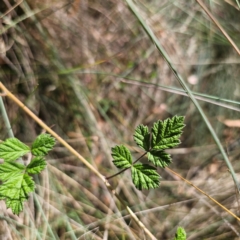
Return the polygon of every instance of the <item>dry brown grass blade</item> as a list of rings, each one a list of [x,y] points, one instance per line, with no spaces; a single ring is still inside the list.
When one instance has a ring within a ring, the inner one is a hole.
[[[15,5],[11,6],[13,7],[11,8],[2,15],[1,18],[2,18],[8,14],[9,13],[15,8],[23,2],[23,0],[18,1]]]
[[[193,187],[198,191],[203,194],[216,204],[221,207],[221,208],[232,216],[239,221],[240,221],[240,218],[238,217],[228,209],[221,204],[216,200],[210,196],[202,190],[186,179],[182,177],[182,176],[170,169],[171,168],[166,167],[167,171],[168,171],[175,175],[185,182]]]
[[[223,28],[217,20],[211,13],[205,5],[201,0],[196,0],[197,2],[202,8],[211,19],[216,25],[222,33],[233,47],[240,56],[240,51],[236,44],[234,42],[231,38]]]
[[[228,119],[223,120],[219,119],[219,120],[227,126],[230,127],[234,127],[235,129],[235,127],[239,128],[240,126],[240,120],[236,119],[238,120]]]
[[[110,184],[102,174],[96,169],[83,157],[73,148],[62,138],[55,132],[50,128],[40,119],[25,105],[17,98],[4,86],[2,82],[0,82],[0,88],[3,92],[3,95],[8,97],[12,100],[23,110],[35,121],[44,129],[54,137],[65,147],[75,156],[84,164],[88,167],[88,169],[98,176],[105,184],[108,189],[121,203],[126,209],[131,216],[132,218],[148,237],[153,240],[157,240],[152,234],[139,219],[136,215],[125,203],[121,198],[115,191]]]

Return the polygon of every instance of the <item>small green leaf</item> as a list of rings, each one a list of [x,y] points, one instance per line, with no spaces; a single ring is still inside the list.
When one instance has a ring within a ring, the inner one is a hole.
[[[132,172],[132,176],[133,182],[137,189],[141,190],[143,189],[147,189],[156,188],[159,186],[160,182],[160,176],[157,172],[155,168],[147,164],[136,164],[131,167]]]
[[[19,174],[12,177],[5,182],[0,186],[0,199],[5,199],[6,201],[7,208],[11,208],[13,213],[15,214],[19,214],[23,209],[23,202],[27,199],[30,192],[34,191],[34,182],[30,176],[26,174]]]
[[[153,163],[155,166],[164,168],[165,167],[167,166],[172,162],[170,154],[165,153],[167,152],[161,151],[153,151],[155,150],[148,152],[147,156],[149,161]]]
[[[30,174],[34,174],[39,173],[43,170],[44,170],[46,166],[46,162],[44,158],[42,157],[37,157],[33,158],[31,162],[27,165],[26,171]]]
[[[126,168],[131,167],[132,163],[132,159],[130,151],[123,145],[119,145],[121,146],[116,146],[112,148],[112,156],[114,160],[113,161],[114,165],[119,168]]]
[[[187,236],[185,231],[184,228],[180,227],[178,227],[177,232],[176,232],[174,240],[186,240]]]
[[[150,145],[150,134],[147,126],[141,125],[139,125],[135,130],[134,136],[134,140],[138,146],[147,151],[149,151]]]
[[[185,125],[184,124],[184,117],[182,116],[175,116],[171,119],[167,119],[163,121],[159,120],[158,122],[154,123],[152,130],[152,143],[151,145],[153,150],[161,150],[174,147],[180,144],[180,139],[179,139],[182,133],[182,130]]]
[[[48,134],[42,134],[38,136],[33,143],[31,149],[32,154],[36,156],[43,156],[47,155],[50,150],[52,150],[52,149],[55,144],[55,139]]]
[[[10,138],[0,144],[0,158],[5,160],[6,161],[13,161],[21,157],[27,153],[30,152],[30,148],[26,145],[20,141],[16,138]]]
[[[0,164],[0,180],[5,181],[6,181],[11,178],[16,176],[23,172],[23,171],[25,168],[26,167],[22,164],[21,164],[14,162],[5,162],[2,164]]]

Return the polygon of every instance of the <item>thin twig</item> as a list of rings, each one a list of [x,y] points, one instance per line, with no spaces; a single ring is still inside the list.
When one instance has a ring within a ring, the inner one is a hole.
[[[197,2],[202,8],[206,13],[212,20],[223,34],[233,47],[240,56],[240,51],[236,44],[234,42],[231,38],[223,28],[218,21],[211,13],[201,0],[196,0]],[[239,5],[238,1],[237,2]]]
[[[0,18],[2,18],[8,14],[9,13],[15,8],[23,2],[23,0],[21,0],[14,5],[2,15],[1,16]]]
[[[238,217],[228,209],[206,193],[202,190],[196,186],[194,184],[183,177],[169,168],[167,166],[166,168],[167,170],[178,177],[185,182],[193,187],[198,191],[203,194],[207,197],[212,201],[222,208],[224,210],[234,217],[236,219],[239,221],[240,221],[240,218]]]

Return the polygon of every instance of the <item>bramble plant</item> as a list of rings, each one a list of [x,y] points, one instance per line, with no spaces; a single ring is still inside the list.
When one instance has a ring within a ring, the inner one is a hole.
[[[34,192],[35,184],[30,174],[37,174],[44,170],[46,166],[46,162],[44,158],[53,147],[55,143],[55,139],[48,134],[41,134],[36,138],[31,147],[31,148],[20,141],[16,138],[10,138],[0,144],[0,158],[4,160],[4,163],[0,164],[0,180],[2,181],[2,185],[0,187],[0,199],[4,199],[6,203],[7,208],[11,208],[14,214],[19,214],[23,209],[23,202],[28,199],[29,193]],[[25,155],[31,153],[31,159],[30,163],[26,166],[23,164],[15,162],[16,160]]]
[[[108,179],[115,176],[128,169],[131,168],[133,182],[138,190],[156,188],[160,185],[160,175],[156,172],[156,167],[166,168],[172,161],[170,154],[166,153],[165,150],[176,146],[180,144],[180,138],[184,124],[184,116],[175,116],[162,121],[160,120],[154,123],[150,133],[148,126],[140,125],[136,127],[134,134],[134,140],[138,146],[145,151],[134,163],[129,149],[123,145],[116,146],[112,148],[112,155],[115,166],[122,169],[119,173],[107,178]],[[39,173],[45,169],[46,163],[45,157],[55,144],[55,139],[48,134],[41,134],[36,138],[31,147],[26,145],[16,138],[10,138],[0,144],[0,158],[4,160],[4,163],[0,164],[0,179],[3,183],[0,187],[0,199],[5,200],[7,208],[11,208],[14,214],[19,214],[23,209],[23,202],[28,199],[30,193],[34,191],[35,185],[33,178],[30,175]],[[27,154],[30,154],[31,158],[30,164],[26,165],[16,162],[16,160]],[[186,240],[186,234],[183,228],[178,228],[175,239],[178,240]],[[137,162],[147,154],[148,161],[153,165],[137,163]]]
[[[112,148],[112,152],[113,162],[116,167],[122,169],[120,172],[109,177],[106,179],[109,179],[121,173],[130,168],[131,168],[132,181],[138,190],[156,188],[160,185],[160,176],[157,172],[156,167],[159,167],[164,168],[169,165],[172,161],[170,154],[166,153],[164,150],[175,147],[180,144],[180,137],[183,129],[185,125],[183,116],[174,116],[173,118],[169,118],[163,121],[160,120],[154,123],[150,134],[148,127],[143,125],[139,125],[135,130],[134,135],[134,140],[139,147],[146,151],[142,156],[141,156],[134,162],[132,161],[132,157],[129,149],[123,145],[116,146]],[[136,163],[147,154],[148,161],[154,165],[154,167],[149,164],[142,164]]]
[[[187,236],[185,231],[184,228],[180,227],[178,227],[177,232],[176,232],[174,240],[186,240],[186,238]]]

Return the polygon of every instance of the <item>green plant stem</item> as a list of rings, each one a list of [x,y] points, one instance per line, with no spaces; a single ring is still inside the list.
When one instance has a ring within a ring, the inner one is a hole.
[[[123,169],[117,173],[108,177],[105,178],[108,180],[122,173],[132,167],[128,167],[128,168]],[[145,152],[145,153],[141,155],[138,159],[134,161],[132,165],[133,165],[137,162],[149,152]]]
[[[212,126],[209,121],[198,102],[189,88],[185,81],[178,72],[173,65],[168,55],[165,51],[165,50],[161,45],[157,38],[151,29],[146,23],[140,15],[136,7],[132,1],[133,0],[125,0],[127,3],[130,9],[138,20],[145,31],[149,37],[163,57],[179,82],[182,87],[186,92],[194,104],[201,116],[209,130],[222,155],[224,160],[228,167],[234,181],[237,187],[239,193],[240,195],[239,185],[235,172],[222,145]]]
[[[149,152],[151,150],[148,151],[143,154],[137,159],[133,162],[133,165],[137,162]]]

